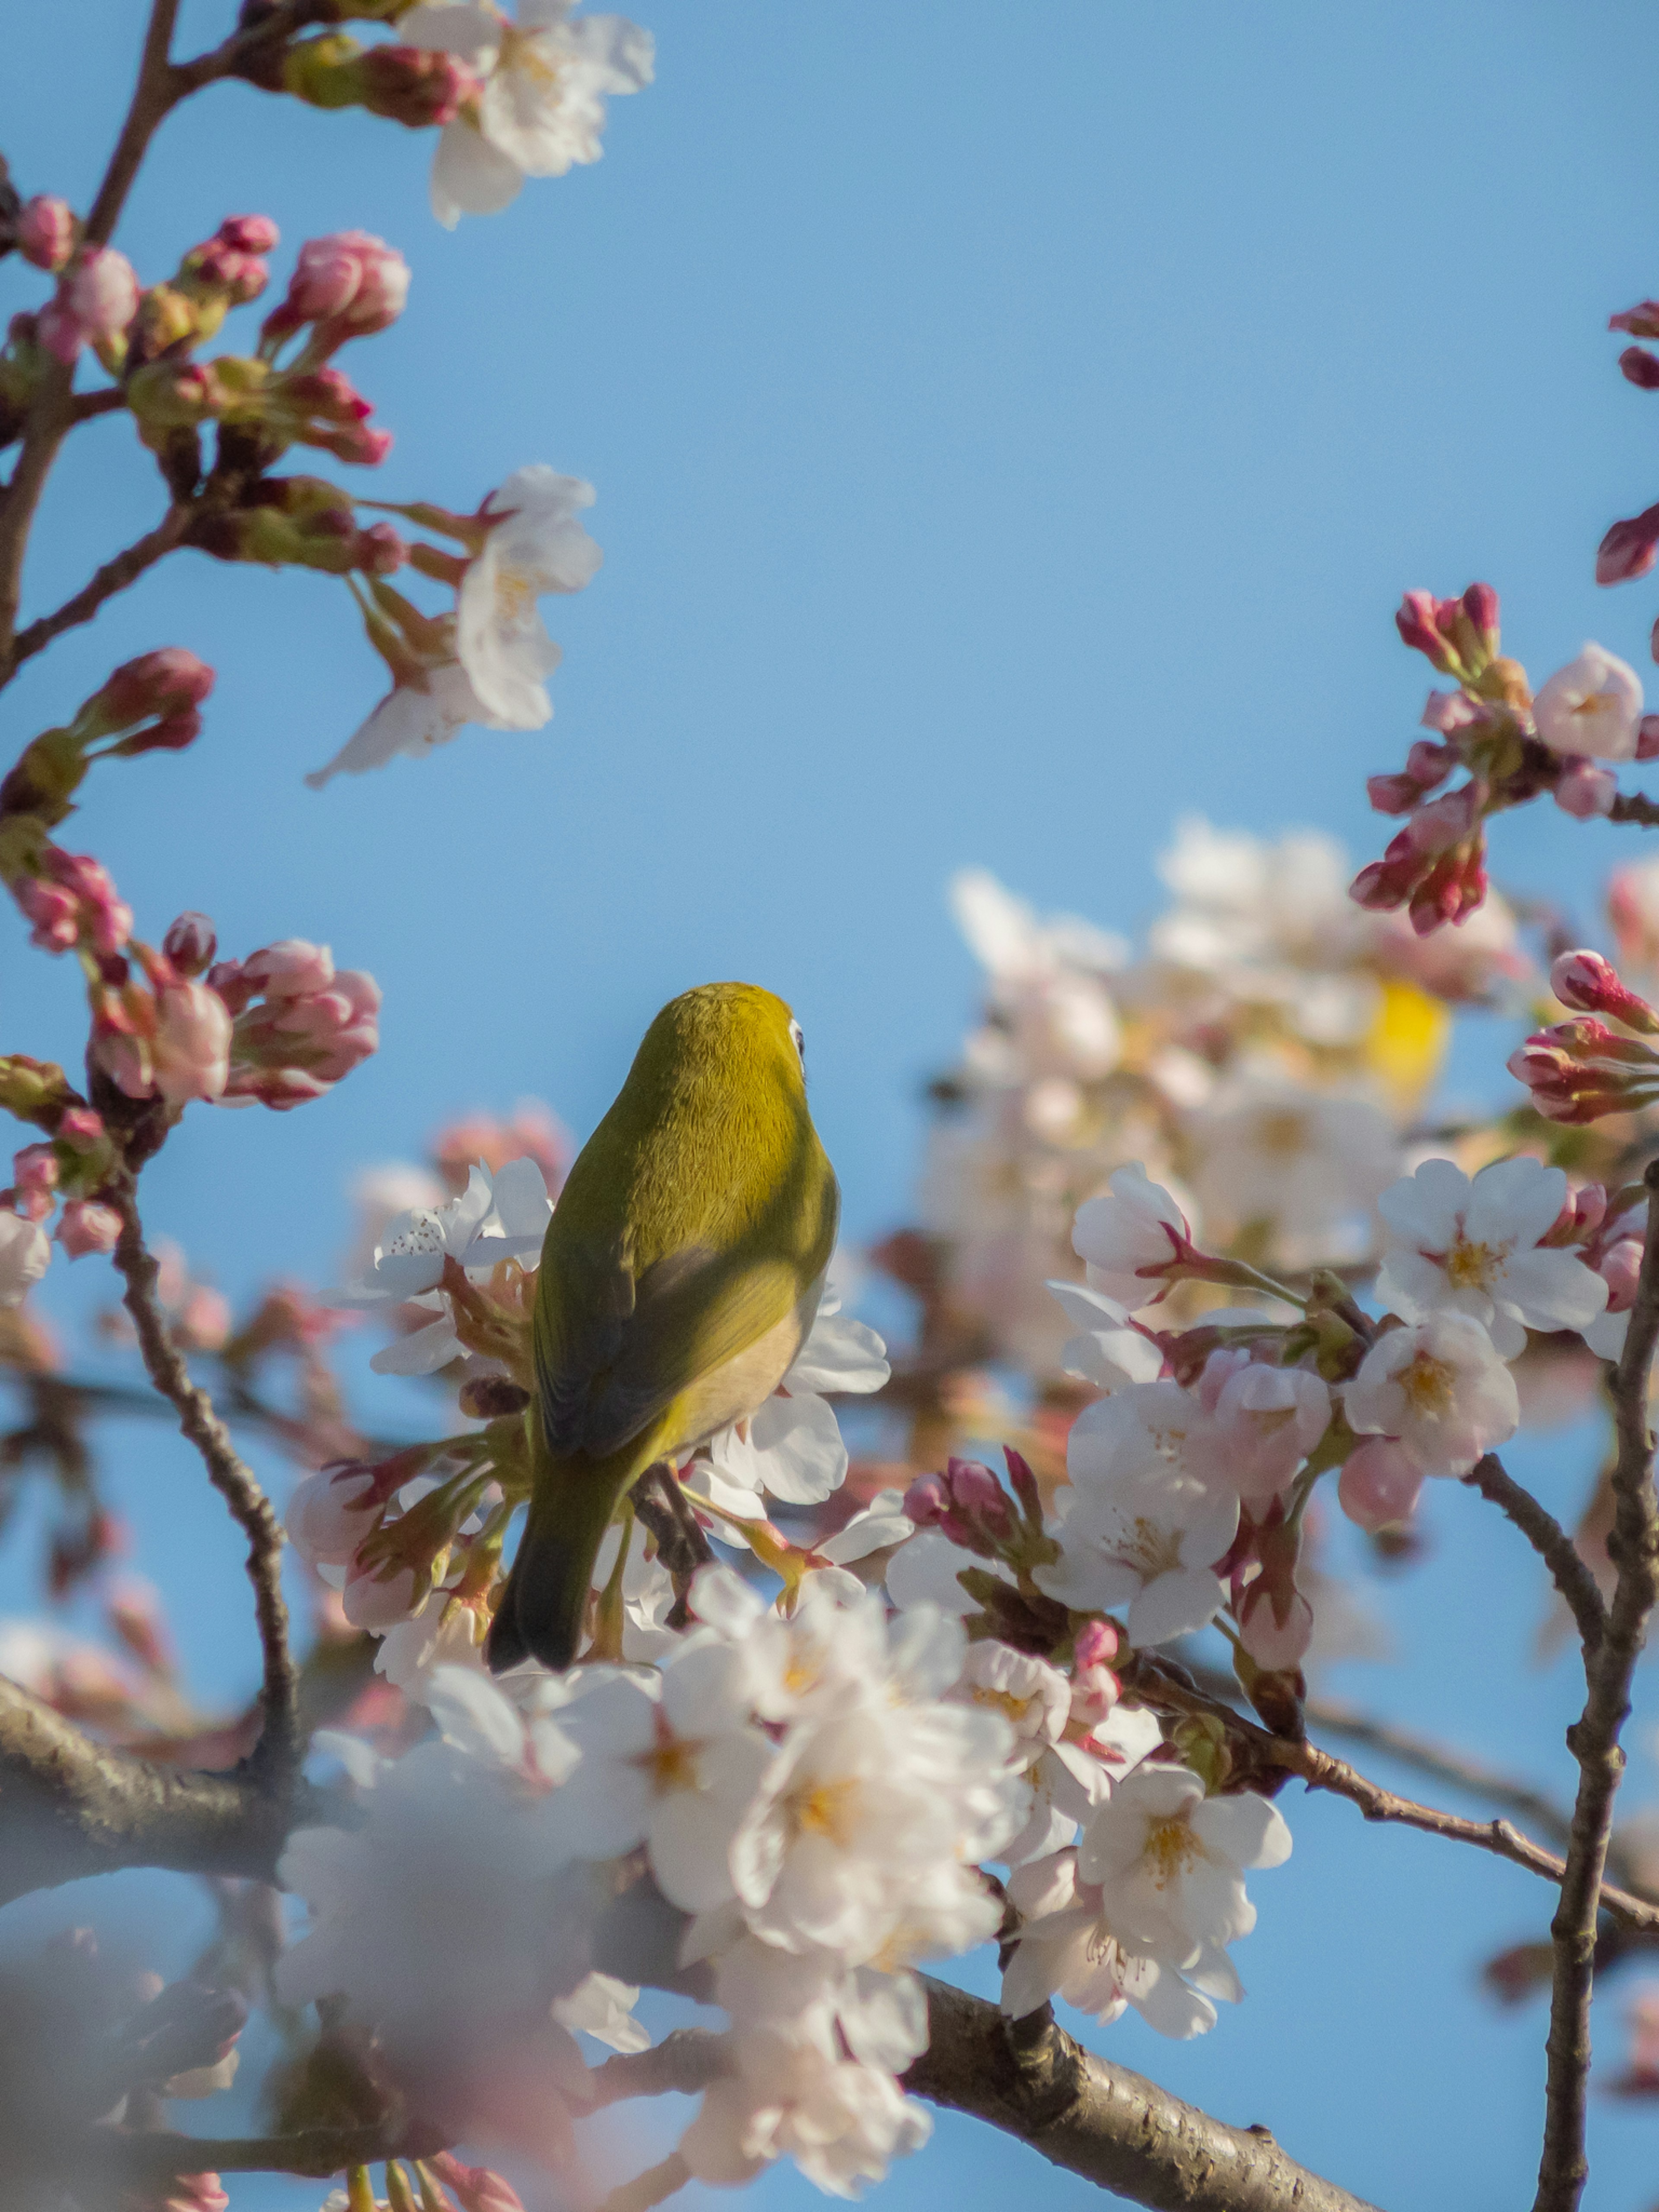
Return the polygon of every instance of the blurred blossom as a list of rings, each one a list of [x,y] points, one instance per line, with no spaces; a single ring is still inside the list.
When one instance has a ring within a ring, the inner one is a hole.
[[[1211,1234],[1255,1231],[1279,1263],[1293,1267],[1364,1258],[1374,1244],[1376,1202],[1398,1171],[1400,1142],[1383,1110],[1364,1098],[1337,1097],[1249,1079],[1194,1119],[1194,1135],[1202,1154],[1193,1180]]]

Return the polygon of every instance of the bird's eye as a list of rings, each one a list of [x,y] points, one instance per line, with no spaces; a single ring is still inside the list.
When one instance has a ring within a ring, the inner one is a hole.
[[[805,1063],[805,1044],[804,1033],[799,1023],[791,1020],[789,1033],[803,1066]]]

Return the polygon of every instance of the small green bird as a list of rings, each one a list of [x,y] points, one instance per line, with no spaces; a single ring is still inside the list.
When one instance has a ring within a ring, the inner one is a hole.
[[[596,1556],[617,1508],[635,1481],[658,1460],[677,1459],[762,1405],[789,1367],[813,1321],[837,1228],[840,1189],[807,1109],[802,1033],[787,1005],[762,988],[732,982],[700,986],[669,1003],[650,1024],[621,1092],[572,1167],[544,1241],[532,1336],[537,1395],[529,1413],[534,1480],[527,1525],[489,1634],[487,1662],[498,1674],[531,1656],[557,1669],[572,1663],[580,1640]]]

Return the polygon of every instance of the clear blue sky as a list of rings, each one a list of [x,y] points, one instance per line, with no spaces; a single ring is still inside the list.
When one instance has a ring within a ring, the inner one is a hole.
[[[1642,665],[1658,590],[1595,591],[1590,562],[1603,527],[1659,493],[1659,403],[1618,379],[1606,315],[1659,287],[1659,234],[1649,186],[1659,23],[1638,5],[1128,6],[1121,0],[915,0],[883,10],[649,0],[660,81],[614,109],[605,161],[447,237],[425,210],[426,138],[225,88],[168,123],[118,240],[153,281],[227,212],[269,210],[286,238],[360,225],[398,243],[416,269],[407,316],[345,362],[397,436],[385,491],[466,504],[526,459],[592,477],[606,566],[587,594],[549,608],[568,654],[545,733],[466,733],[438,757],[312,794],[300,782],[362,716],[380,681],[338,586],[177,559],[29,672],[4,699],[6,757],[133,651],[179,641],[222,668],[198,749],[100,775],[70,839],[108,860],[150,937],[183,905],[211,911],[228,951],[297,933],[375,972],[388,993],[382,1054],[325,1103],[288,1116],[195,1112],[150,1176],[149,1215],[234,1292],[275,1272],[329,1279],[345,1228],[343,1181],[363,1160],[410,1153],[449,1112],[541,1093],[581,1133],[605,1107],[653,1008],[693,981],[743,974],[791,996],[809,1033],[816,1107],[859,1235],[902,1218],[917,1150],[916,1085],[949,1051],[970,1008],[974,974],[941,904],[951,869],[981,862],[1038,902],[1130,927],[1156,905],[1152,857],[1181,810],[1261,829],[1312,821],[1375,850],[1361,779],[1404,752],[1425,687],[1389,620],[1403,587],[1498,584],[1509,644],[1540,677],[1591,635]],[[1164,2046],[1130,2022],[1103,2045],[1400,2212],[1493,2212],[1526,2202],[1535,2156],[1542,2014],[1495,2019],[1472,1980],[1488,1950],[1542,1928],[1546,1896],[1525,1877],[1312,1803],[1291,1802],[1297,1858],[1257,1884],[1263,1924],[1240,1954],[1251,1998],[1200,2045]],[[1461,1494],[1436,1499],[1433,1560],[1380,1602],[1409,1658],[1341,1685],[1420,1721],[1442,1710],[1431,1636],[1458,1686],[1444,1729],[1562,1782],[1570,1674],[1526,1669],[1539,1594],[1510,1534]],[[125,98],[141,9],[86,0],[10,20],[0,139],[21,187],[88,198]],[[193,1526],[197,1477],[159,1437],[123,1438],[118,1485],[150,1528],[142,1564],[187,1595],[190,1655],[253,1665],[234,1547],[210,1532],[167,1554],[157,1514]],[[38,611],[155,518],[155,480],[117,422],[82,431],[55,479],[29,586]],[[954,2129],[888,2189],[892,2206],[1100,2201],[981,2132]],[[1499,877],[1591,908],[1615,837],[1541,810],[1498,830]],[[20,929],[0,933],[5,1048],[74,1058],[80,1017],[70,971],[23,950]],[[1595,2212],[1644,2212],[1659,2189],[1659,2119],[1596,2104]],[[1537,1451],[1531,1472],[1565,1508],[1591,1446],[1583,1436]],[[318,2191],[243,2185],[239,2208],[314,2203]],[[97,1289],[88,1261],[47,1297],[67,1314]],[[812,2192],[780,2173],[752,2201],[793,2209]],[[216,38],[229,9],[194,0],[189,35]],[[0,1559],[0,1600],[27,1588],[15,1552]],[[10,262],[9,306],[35,296]]]

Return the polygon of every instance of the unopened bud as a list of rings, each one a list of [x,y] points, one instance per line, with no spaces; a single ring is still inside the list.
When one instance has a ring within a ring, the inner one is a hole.
[[[1610,963],[1601,955],[1589,949],[1563,951],[1553,963],[1550,975],[1551,988],[1559,1002],[1578,1012],[1604,1014],[1645,1035],[1659,1035],[1659,1015],[1647,1002],[1625,985]]]
[[[1558,806],[1576,818],[1585,820],[1604,817],[1609,814],[1619,791],[1616,774],[1586,759],[1565,762],[1555,781],[1553,795]]]
[[[1619,357],[1618,365],[1626,380],[1638,388],[1650,391],[1659,389],[1659,358],[1643,347],[1632,346],[1625,349]]]
[[[74,248],[76,228],[75,218],[67,203],[56,196],[42,195],[31,198],[23,208],[18,223],[16,244],[26,259],[36,266],[55,275],[67,263]]]
[[[1609,586],[1648,574],[1659,556],[1659,503],[1635,517],[1614,522],[1603,538],[1596,556],[1595,580],[1598,585]]]
[[[212,690],[216,672],[193,653],[182,647],[167,647],[147,653],[119,666],[82,710],[82,717],[93,717],[106,731],[126,727],[154,716],[165,719],[197,708]]]
[[[112,1207],[94,1200],[76,1200],[65,1204],[57,1228],[58,1240],[71,1260],[94,1254],[107,1254],[114,1250],[121,1229],[121,1218]]]
[[[182,976],[191,980],[202,975],[213,963],[216,951],[216,933],[210,917],[195,911],[186,911],[175,919],[163,939],[162,953]]]
[[[1659,338],[1659,301],[1644,301],[1631,309],[1615,314],[1609,318],[1608,329],[1638,337]]]

